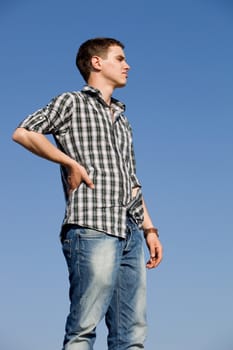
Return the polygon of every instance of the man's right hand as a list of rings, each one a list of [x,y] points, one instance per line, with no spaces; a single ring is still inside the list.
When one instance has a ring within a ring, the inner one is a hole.
[[[86,183],[86,185],[92,189],[94,189],[94,185],[87,172],[85,168],[76,162],[72,163],[72,166],[68,167],[68,178],[69,190],[69,194],[74,190],[79,187],[82,182]]]

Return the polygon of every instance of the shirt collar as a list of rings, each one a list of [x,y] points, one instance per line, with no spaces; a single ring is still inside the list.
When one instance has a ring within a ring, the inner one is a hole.
[[[91,86],[87,85],[85,85],[82,90],[82,92],[83,92],[92,96],[93,96],[97,97],[100,102],[105,105],[106,105],[106,103],[103,99],[102,96],[101,91]],[[117,107],[121,109],[123,113],[125,110],[125,104],[124,104],[118,100],[112,97],[111,98],[111,104],[113,104]]]

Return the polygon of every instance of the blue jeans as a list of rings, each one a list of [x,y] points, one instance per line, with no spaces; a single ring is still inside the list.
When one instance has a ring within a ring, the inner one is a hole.
[[[63,350],[89,350],[93,349],[96,333],[96,326],[104,317],[108,330],[108,350],[133,350],[144,349],[144,343],[146,335],[146,277],[142,235],[135,223],[129,218],[127,228],[128,234],[126,239],[119,238],[100,232],[74,225],[70,226],[65,235],[62,244],[69,271],[70,289],[70,312],[67,318]]]

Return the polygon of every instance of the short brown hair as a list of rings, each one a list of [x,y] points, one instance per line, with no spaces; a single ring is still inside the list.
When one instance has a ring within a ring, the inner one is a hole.
[[[87,82],[89,78],[92,67],[91,64],[91,58],[96,55],[104,58],[106,54],[109,47],[115,45],[119,46],[123,49],[124,49],[124,45],[119,41],[115,39],[111,38],[99,37],[98,38],[90,39],[81,44],[76,57],[76,65],[84,79]]]

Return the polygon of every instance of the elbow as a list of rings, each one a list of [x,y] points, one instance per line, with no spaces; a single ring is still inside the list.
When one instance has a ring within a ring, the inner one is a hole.
[[[25,138],[27,131],[26,129],[22,128],[17,128],[14,132],[12,136],[12,140],[18,143],[22,144],[25,139]]]

